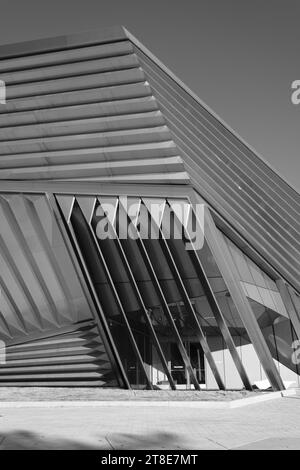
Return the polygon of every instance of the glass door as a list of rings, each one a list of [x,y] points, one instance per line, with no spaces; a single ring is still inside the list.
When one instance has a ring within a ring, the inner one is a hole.
[[[176,343],[169,343],[170,362],[171,372],[172,376],[178,388],[191,388],[191,383],[188,371],[184,364],[180,354]],[[197,379],[199,383],[205,385],[205,364],[204,355],[203,351],[201,347],[198,343],[191,341],[184,341],[185,347],[190,359],[191,364],[195,372]]]

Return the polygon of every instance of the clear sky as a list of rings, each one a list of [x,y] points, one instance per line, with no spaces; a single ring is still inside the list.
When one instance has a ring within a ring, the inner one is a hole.
[[[122,24],[143,43],[232,127],[300,192],[300,103],[297,107],[291,103],[291,83],[300,78],[300,0],[100,0],[0,0],[0,40],[1,44],[71,33],[113,25]]]

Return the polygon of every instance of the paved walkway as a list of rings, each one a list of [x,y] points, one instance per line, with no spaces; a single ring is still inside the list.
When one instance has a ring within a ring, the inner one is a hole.
[[[300,449],[300,396],[285,398],[232,410],[201,410],[185,408],[148,408],[144,407],[136,408],[125,407],[119,408],[82,408],[0,408],[0,449],[149,449],[157,450],[199,449],[263,448],[272,449]]]

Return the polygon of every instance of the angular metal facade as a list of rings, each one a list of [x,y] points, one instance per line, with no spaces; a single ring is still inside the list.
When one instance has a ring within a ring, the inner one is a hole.
[[[0,338],[5,345],[6,361],[0,367],[0,385],[69,385],[144,388],[252,388],[256,382],[263,381],[277,391],[291,384],[299,385],[299,367],[297,363],[297,341],[300,337],[300,252],[299,233],[300,197],[144,47],[123,28],[113,28],[98,33],[57,38],[0,48],[0,78],[6,82],[7,103],[0,106]]]

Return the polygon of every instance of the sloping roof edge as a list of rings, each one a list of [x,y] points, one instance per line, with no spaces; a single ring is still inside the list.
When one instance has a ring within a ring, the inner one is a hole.
[[[152,60],[171,78],[186,92],[194,99],[225,127],[225,128],[257,157],[275,174],[288,186],[299,196],[300,192],[289,182],[281,175],[279,171],[274,168],[257,150],[248,143],[232,128],[213,110],[197,95],[179,78],[166,66],[146,47],[133,35],[124,27],[127,37],[144,53]]]
[[[57,51],[77,47],[109,43],[128,39],[127,33],[123,27],[115,25],[117,26],[106,27],[94,30],[82,32],[54,37],[50,37],[27,41],[0,45],[0,59],[7,59],[19,57],[26,55]]]

